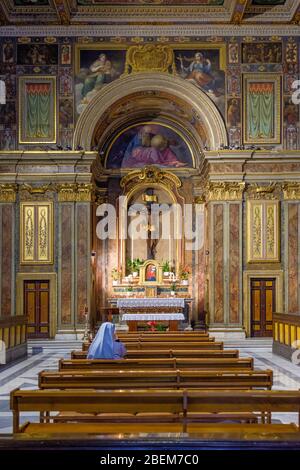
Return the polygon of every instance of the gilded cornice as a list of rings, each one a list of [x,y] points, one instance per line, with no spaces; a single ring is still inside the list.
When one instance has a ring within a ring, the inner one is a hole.
[[[286,200],[300,200],[300,182],[287,182],[282,185],[283,195],[283,199]]]
[[[267,185],[259,185],[258,183],[250,184],[247,187],[246,193],[247,199],[256,200],[271,200],[280,199],[281,193],[281,187],[278,183],[274,182],[271,183]]]
[[[243,194],[245,187],[245,182],[209,182],[206,191],[206,201],[241,201],[243,198]]]
[[[8,184],[0,184],[0,202],[8,202],[12,203],[16,201],[17,184],[10,184],[6,183]]]
[[[58,202],[91,202],[92,200],[93,185],[90,183],[83,184],[71,183],[56,184],[56,188],[58,195]]]

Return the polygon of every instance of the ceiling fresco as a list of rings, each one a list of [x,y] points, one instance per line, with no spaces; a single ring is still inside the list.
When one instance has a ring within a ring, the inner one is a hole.
[[[159,0],[130,0],[126,1],[116,0],[0,0],[0,25],[20,25],[29,24],[34,25],[47,24],[51,25],[56,24],[79,24],[83,25],[94,24],[101,24],[113,21],[115,23],[120,22],[124,23],[154,21],[158,23],[171,22],[171,24],[185,22],[213,24],[271,23],[278,24],[298,23],[300,12],[299,2],[292,0]]]

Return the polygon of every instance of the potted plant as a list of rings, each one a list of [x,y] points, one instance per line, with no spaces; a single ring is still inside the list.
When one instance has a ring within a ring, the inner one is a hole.
[[[140,268],[144,261],[139,259],[140,258],[137,258],[132,261],[132,273],[133,277],[137,277],[139,274]]]
[[[171,286],[171,290],[170,292],[171,296],[175,296],[176,290],[176,285],[174,282]]]
[[[165,261],[162,266],[163,273],[164,277],[169,277],[170,272],[171,270],[170,266],[170,262],[169,261]]]
[[[189,266],[187,265],[181,265],[179,269],[179,278],[181,279],[182,285],[188,285],[188,280],[190,273],[191,275],[191,270]]]
[[[111,272],[112,282],[113,285],[118,285],[122,273],[121,269],[117,268],[113,268]]]

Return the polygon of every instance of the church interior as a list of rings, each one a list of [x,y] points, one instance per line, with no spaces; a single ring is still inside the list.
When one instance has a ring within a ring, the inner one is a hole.
[[[59,448],[90,446],[99,449],[175,449],[232,448],[300,449],[300,63],[300,0],[1,0],[0,5],[0,449],[19,451],[26,449]]]

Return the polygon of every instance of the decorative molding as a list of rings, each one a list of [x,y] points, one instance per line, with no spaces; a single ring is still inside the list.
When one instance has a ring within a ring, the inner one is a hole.
[[[0,184],[0,202],[12,202],[12,203],[16,202],[16,198],[17,186],[16,184]]]
[[[275,182],[273,182],[268,185],[260,185],[256,183],[247,186],[246,195],[248,200],[272,200],[279,199],[280,195],[278,191],[280,189],[280,185]]]
[[[52,188],[52,184],[51,183],[40,186],[33,186],[29,184],[25,183],[19,187],[19,190],[22,191],[27,191],[29,194],[34,195],[43,195]]]
[[[295,25],[269,24],[266,36],[266,25],[262,24],[241,25],[225,24],[216,25],[208,24],[177,24],[173,25],[155,25],[155,38],[171,36],[176,37],[179,43],[181,37],[183,41],[192,36],[204,37],[210,40],[217,36],[235,37],[248,36],[261,36],[265,37],[278,36],[300,36],[299,26]],[[153,25],[118,25],[114,26],[109,24],[95,25],[74,25],[66,26],[58,25],[54,26],[44,25],[36,25],[26,26],[22,25],[14,26],[5,26],[1,28],[0,35],[4,37],[39,36],[43,37],[47,36],[76,37],[76,36],[89,38],[94,37],[122,37],[126,36],[136,38],[153,36]]]
[[[172,190],[180,188],[182,184],[179,178],[175,174],[160,169],[160,168],[153,166],[147,166],[140,170],[135,170],[130,172],[125,176],[121,179],[120,186],[123,190],[124,193],[128,193],[136,186],[142,183],[148,185],[154,184],[164,186]]]
[[[283,199],[286,200],[299,200],[300,202],[300,182],[287,182],[282,185],[283,195]]]
[[[92,202],[92,197],[93,185],[90,183],[81,184],[73,183],[62,183],[56,185],[58,196],[58,202]]]
[[[243,199],[243,194],[245,187],[245,182],[209,182],[206,191],[206,195],[207,201],[228,201],[237,200],[239,201]]]

